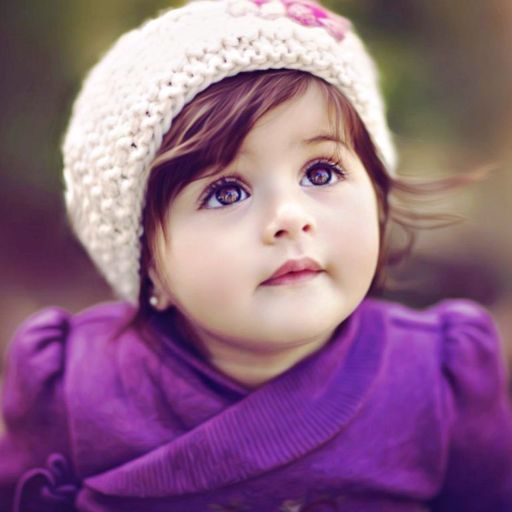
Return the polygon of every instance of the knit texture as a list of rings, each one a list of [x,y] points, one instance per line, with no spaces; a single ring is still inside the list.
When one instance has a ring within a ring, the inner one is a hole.
[[[65,200],[73,229],[96,265],[119,297],[136,303],[140,285],[139,273],[141,221],[149,168],[173,120],[188,102],[208,86],[225,78],[245,71],[286,68],[308,72],[338,87],[358,112],[389,172],[394,173],[396,159],[379,90],[376,70],[362,43],[347,20],[313,3],[284,0],[260,0],[210,1],[192,2],[181,8],[168,11],[121,37],[88,75],[73,107],[70,123],[63,143]]]

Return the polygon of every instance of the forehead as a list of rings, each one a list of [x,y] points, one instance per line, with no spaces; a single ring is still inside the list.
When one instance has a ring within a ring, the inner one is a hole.
[[[316,142],[321,138],[325,139],[330,135],[334,140],[337,136],[336,120],[330,108],[326,93],[316,83],[312,82],[308,86],[304,93],[295,96],[266,113],[257,121],[242,143],[238,155],[249,155],[254,152],[255,146],[267,145],[271,147],[280,144],[295,146]]]

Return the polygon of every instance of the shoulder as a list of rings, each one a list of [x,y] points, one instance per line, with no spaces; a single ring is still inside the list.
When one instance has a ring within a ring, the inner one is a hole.
[[[428,438],[429,478],[433,467],[438,468],[436,483],[436,496],[433,510],[512,510],[512,412],[506,384],[506,372],[499,333],[489,312],[478,304],[468,300],[445,300],[425,309],[417,310],[398,304],[369,298],[360,309],[361,331],[374,333],[366,338],[372,343],[376,336],[384,338],[385,356],[379,382],[381,391],[375,403],[385,403],[384,413],[388,419],[394,410],[401,423],[394,432],[399,437],[408,424],[422,450]]]
[[[120,302],[108,302],[97,304],[71,316],[71,325],[74,330],[78,331],[91,329],[100,326],[108,332],[111,330],[114,331],[118,328],[127,324],[133,317],[136,311],[136,307],[127,302],[118,301]]]
[[[396,303],[379,300],[370,299],[365,307],[369,315],[380,319],[383,334],[386,338],[388,352],[402,360],[409,354],[419,364],[425,364],[430,360],[430,367],[444,383],[449,393],[458,402],[465,400],[474,402],[490,400],[494,396],[503,395],[506,378],[506,370],[502,356],[502,347],[499,333],[491,315],[484,307],[470,300],[462,299],[453,299],[445,300],[422,310],[418,310]]]
[[[7,348],[3,401],[3,413],[7,422],[15,422],[22,419],[27,411],[40,407],[42,395],[47,394],[49,386],[53,387],[56,376],[62,373],[64,364],[63,357],[63,346],[68,335],[70,324],[70,314],[63,309],[56,307],[49,307],[35,313],[28,317],[17,329]]]
[[[63,309],[56,307],[49,307],[35,313],[22,322],[15,332],[13,337],[7,348],[8,354],[8,362],[12,367],[12,364],[26,359],[31,359],[32,354],[44,352],[45,353],[51,352],[55,345],[57,345],[66,338],[69,330],[69,313]],[[47,347],[53,347],[48,351]]]
[[[134,313],[134,307],[124,302],[112,302],[99,304],[74,314],[60,307],[49,307],[41,310],[29,316],[16,330],[8,347],[9,363],[20,360],[31,359],[36,356],[38,366],[44,366],[44,361],[40,360],[42,355],[46,353],[45,359],[51,359],[49,354],[61,351],[69,338],[73,336],[78,332],[87,331],[100,327],[107,333],[129,321]]]
[[[65,326],[79,326],[84,324],[128,319],[134,312],[134,306],[126,302],[118,301],[120,302],[109,302],[99,303],[82,310],[77,313],[72,313],[65,309],[58,306],[52,306],[44,308],[32,314],[25,319],[16,330],[12,339],[16,340],[26,335],[49,329],[61,328]]]
[[[482,306],[470,300],[464,299],[453,299],[445,300],[423,309],[415,309],[399,303],[376,299],[367,299],[364,305],[368,315],[379,318],[388,329],[390,334],[398,335],[402,333],[413,334],[427,333],[443,339],[464,338],[478,339],[482,341],[498,337],[497,331],[490,313]]]
[[[505,378],[505,368],[502,360],[500,336],[490,313],[482,306],[470,300],[462,299],[445,300],[426,308],[418,310],[397,303],[374,299],[368,299],[364,304],[363,316],[367,318],[366,323],[380,323],[379,334],[385,338],[387,353],[401,360],[408,356],[419,364],[429,364],[432,370],[447,381],[454,391],[460,392],[469,391],[474,394],[484,392],[488,395],[502,386]]]
[[[469,301],[446,301],[438,306],[442,308],[443,316],[442,371],[454,399],[454,409],[460,413],[465,412],[478,414],[486,410],[490,412],[493,406],[504,406],[508,400],[506,383],[507,379],[507,370],[503,354],[503,347],[499,331],[490,313],[480,305]]]
[[[134,308],[125,302],[99,304],[74,315],[61,307],[48,307],[29,316],[16,330],[7,348],[5,363],[4,406],[4,415],[8,421],[24,415],[25,411],[37,409],[40,404],[49,405],[48,397],[55,394],[54,389],[59,386],[65,374],[71,339],[85,336],[89,338],[93,331],[106,335],[130,320]],[[40,400],[42,396],[47,398]]]

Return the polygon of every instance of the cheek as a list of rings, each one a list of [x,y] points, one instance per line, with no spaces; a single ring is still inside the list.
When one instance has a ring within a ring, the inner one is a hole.
[[[358,192],[346,196],[341,207],[339,208],[336,216],[330,219],[331,226],[327,233],[331,240],[331,246],[334,252],[333,257],[338,267],[338,271],[366,278],[371,280],[377,264],[379,249],[379,226],[377,201],[373,189],[369,186]]]
[[[243,272],[247,265],[244,261],[244,252],[241,247],[232,236],[226,237],[207,227],[194,225],[189,225],[183,228],[169,229],[169,245],[166,252],[165,261],[167,280],[171,295],[188,310],[196,305],[207,307],[221,298],[223,302],[231,300],[231,296],[236,293],[236,284],[244,281]]]

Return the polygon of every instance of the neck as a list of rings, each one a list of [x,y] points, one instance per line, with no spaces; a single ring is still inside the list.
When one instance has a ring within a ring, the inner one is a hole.
[[[305,339],[288,346],[284,345],[278,349],[263,344],[242,342],[235,340],[228,340],[224,338],[203,330],[193,329],[182,317],[179,322],[179,329],[184,337],[192,342],[199,352],[217,369],[240,384],[251,389],[256,388],[283,373],[303,359],[320,349],[331,338],[332,332],[324,333],[313,339]]]
[[[243,385],[249,388],[256,388],[283,373],[296,364],[323,346],[326,340],[320,340],[315,343],[311,343],[294,349],[291,349],[270,355],[267,353],[242,353],[238,350],[234,351],[222,344],[214,345],[209,344],[210,354],[210,363],[223,373]]]

